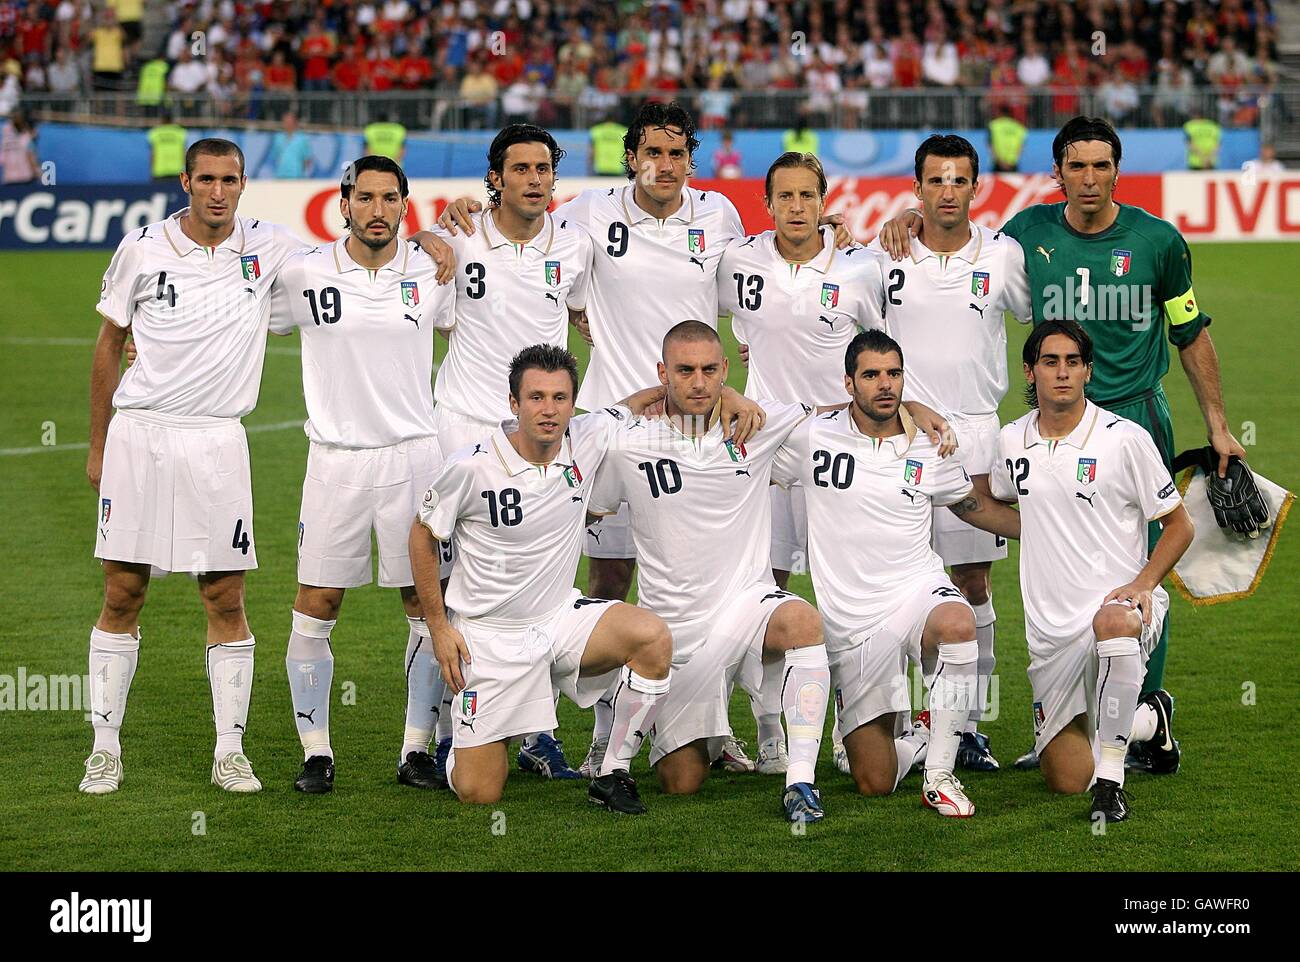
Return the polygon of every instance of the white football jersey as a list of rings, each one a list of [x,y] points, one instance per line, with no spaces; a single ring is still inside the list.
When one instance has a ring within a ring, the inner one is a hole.
[[[1030,319],[1031,307],[1023,250],[1014,238],[971,223],[971,240],[958,252],[941,255],[931,251],[914,238],[910,257],[885,263],[885,295],[883,307],[886,329],[904,350],[905,399],[919,401],[945,415],[977,416],[995,414],[1008,386],[1007,343],[1003,312],[1007,310],[1024,323]],[[878,237],[868,248],[881,251]]]
[[[588,501],[592,492],[592,478],[610,446],[618,426],[632,419],[627,408],[616,407],[573,418],[556,460],[544,466],[525,462],[506,437],[517,428],[517,422],[506,420],[494,434],[475,445],[451,453],[425,494],[418,518],[442,544],[455,539],[457,559],[446,594],[446,607],[466,617],[490,619],[514,624],[535,622],[561,605],[573,589],[580,557]]]
[[[797,398],[818,406],[844,403],[847,397],[843,384],[844,356],[848,344],[860,330],[883,327],[882,311],[884,255],[859,246],[836,250],[834,227],[821,228],[823,250],[816,258],[802,265],[788,263],[777,249],[775,230],[732,242],[722,259],[718,279],[720,312],[732,314],[732,327],[737,340],[750,346],[746,389],[746,397],[788,400]]]
[[[540,344],[568,345],[568,309],[585,310],[591,274],[592,245],[585,232],[575,226],[561,227],[559,219],[547,213],[540,233],[525,245],[512,242],[500,232],[488,211],[473,215],[476,231],[471,237],[460,231],[454,236],[438,232],[455,250],[457,265],[456,325],[451,333],[449,351],[439,369],[435,389],[436,402],[456,412],[485,421],[497,421],[510,417],[508,379],[510,361],[524,347]]]
[[[597,476],[592,513],[613,513],[621,502],[628,502],[636,552],[639,602],[675,627],[703,621],[744,587],[772,580],[770,561],[771,522],[768,492],[772,460],[787,437],[812,411],[807,405],[765,402],[766,426],[743,446],[724,440],[721,426],[716,423],[702,436],[687,436],[668,418],[633,418],[623,425]],[[707,633],[684,632],[675,649],[674,661],[686,661],[694,652],[683,647],[682,639],[690,636],[697,648]]]
[[[1081,423],[1064,439],[1046,440],[1038,433],[1038,411],[1032,411],[1002,428],[999,437],[999,458],[989,478],[993,495],[1003,501],[1018,502],[1022,521],[1020,577],[1031,654],[1046,654],[1055,642],[1069,642],[1086,631],[1106,595],[1136,578],[1147,562],[1147,522],[1169,514],[1182,500],[1148,432],[1139,425],[1087,402]]]
[[[658,382],[657,369],[665,333],[679,322],[693,318],[716,328],[718,312],[717,268],[730,240],[743,234],[740,217],[729,198],[718,192],[684,188],[679,211],[662,221],[640,209],[634,201],[634,186],[629,183],[626,187],[586,190],[557,209],[554,216],[564,225],[578,225],[587,231],[593,246],[593,280],[586,312],[595,344],[576,404],[589,411],[606,406]]]
[[[437,265],[412,242],[399,243],[394,259],[374,272],[357,264],[349,254],[346,236],[332,243],[293,254],[275,282],[272,303],[271,331],[283,334],[298,328],[302,339],[303,385],[308,417],[304,430],[313,442],[349,448],[377,448],[437,433],[433,423],[432,370],[435,328],[447,329],[454,323],[455,287],[436,284]]]
[[[116,409],[135,408],[182,416],[242,417],[254,409],[258,396],[266,346],[272,284],[289,255],[308,246],[284,227],[237,215],[232,235],[215,247],[203,247],[186,236],[177,221],[188,209],[132,232],[122,239],[103,278],[97,311],[118,327],[130,327],[139,357],[124,373],[112,400]]]
[[[933,509],[961,501],[972,489],[972,482],[956,456],[940,459],[936,445],[902,412],[905,433],[880,440],[861,434],[847,409],[821,413],[798,428],[783,445],[774,462],[773,479],[784,486],[802,484],[806,499],[810,567],[818,606],[826,625],[826,642],[831,651],[850,647],[850,639],[869,633],[891,613],[899,598],[920,576],[944,573],[943,561],[930,547]]]

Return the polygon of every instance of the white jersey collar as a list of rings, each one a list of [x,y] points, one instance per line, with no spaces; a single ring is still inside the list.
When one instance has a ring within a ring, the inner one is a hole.
[[[973,265],[977,263],[984,239],[980,225],[970,222],[971,238],[959,251],[952,253],[951,257],[966,261]],[[938,258],[940,255],[932,251],[917,238],[913,238],[910,243],[912,250],[911,256],[914,264],[918,264],[930,257]]]
[[[823,225],[819,229],[823,242],[823,249],[818,255],[808,262],[797,265],[801,270],[813,270],[823,274],[829,273],[836,251],[835,228],[830,225]],[[776,230],[768,231],[767,243],[772,254],[780,263],[789,263],[780,252],[777,246],[777,237]]]
[[[356,263],[349,254],[346,245],[348,235],[346,234],[334,242],[333,251],[337,272],[341,274],[356,270],[369,270]],[[410,255],[410,245],[404,241],[398,241],[398,249],[390,261],[378,269],[389,271],[402,275],[406,273]]]
[[[566,431],[558,457],[547,465],[538,465],[525,460],[510,442],[507,435],[518,431],[518,420],[513,418],[501,422],[491,439],[494,451],[508,476],[514,477],[532,470],[553,466],[570,467],[574,466],[571,439]]]
[[[636,204],[634,185],[627,185],[622,189],[621,200],[625,215],[630,225],[637,224],[647,220],[658,222],[659,218],[645,211]],[[689,224],[693,223],[695,212],[694,198],[688,186],[684,186],[682,190],[682,202],[677,211],[669,217],[662,219],[666,222],[676,220],[682,223]]]
[[[497,227],[491,214],[491,208],[482,212],[480,219],[480,226],[485,242],[489,249],[493,249],[515,243],[507,238]],[[522,246],[536,248],[544,254],[549,254],[554,239],[555,229],[554,219],[549,211],[544,214],[546,220],[544,226],[536,236]]]
[[[197,250],[205,250],[204,246],[191,239],[180,227],[179,219],[190,212],[191,208],[187,206],[162,222],[163,232],[178,257],[183,257]],[[234,228],[229,236],[213,249],[230,250],[242,256],[245,246],[245,231],[243,219],[236,214]]]
[[[893,451],[896,459],[904,456],[910,448],[915,438],[918,428],[907,409],[900,405],[898,414],[905,431],[901,434],[879,439],[881,446],[888,444]],[[843,418],[846,424],[845,431],[856,438],[870,442],[878,440],[864,434],[858,429],[849,409],[844,409]]]
[[[1100,413],[1100,409],[1089,400],[1085,400],[1085,409],[1080,421],[1067,437],[1058,440],[1058,444],[1066,444],[1084,450]],[[1023,446],[1027,449],[1037,444],[1046,444],[1050,442],[1041,436],[1038,425],[1041,412],[1036,411],[1026,420]]]

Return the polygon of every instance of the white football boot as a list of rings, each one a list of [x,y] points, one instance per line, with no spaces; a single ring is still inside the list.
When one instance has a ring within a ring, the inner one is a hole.
[[[789,761],[785,738],[780,736],[767,739],[761,743],[755,766],[757,772],[764,775],[783,774],[788,770]]]
[[[120,786],[123,775],[121,760],[117,755],[102,750],[93,752],[85,762],[85,775],[79,786],[79,791],[89,794],[106,794],[116,791]]]
[[[720,767],[731,773],[750,773],[755,771],[755,764],[746,754],[744,750],[745,743],[737,739],[732,735],[728,735],[724,742],[721,754],[713,764],[714,767]]]
[[[925,806],[936,810],[939,814],[947,817],[964,818],[972,816],[976,808],[965,793],[962,785],[951,772],[938,770],[934,771],[927,770],[923,781],[922,800]]]
[[[593,740],[590,746],[588,754],[581,764],[578,770],[583,778],[591,780],[596,778],[608,746],[608,741]]]
[[[242,752],[231,752],[214,761],[212,771],[212,783],[225,791],[236,793],[253,793],[262,790],[262,784],[253,773],[250,762]]]
[[[836,767],[839,771],[845,774],[852,774],[846,749],[842,741],[833,742],[833,760]]]

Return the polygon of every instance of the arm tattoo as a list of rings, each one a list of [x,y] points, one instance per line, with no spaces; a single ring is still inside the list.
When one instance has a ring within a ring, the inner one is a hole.
[[[950,510],[954,513],[959,516],[979,509],[979,500],[975,494],[973,492],[964,499],[950,506]]]

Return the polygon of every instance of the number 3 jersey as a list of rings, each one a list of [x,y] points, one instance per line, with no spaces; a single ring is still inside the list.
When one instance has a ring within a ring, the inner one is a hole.
[[[1175,510],[1182,500],[1146,429],[1088,402],[1078,426],[1064,439],[1045,439],[1039,434],[1036,410],[1003,427],[999,437],[999,459],[989,477],[993,495],[1003,501],[1018,502],[1022,521],[1020,576],[1031,653],[1042,652],[1085,633],[1107,593],[1132,581],[1147,563],[1147,523]]]
[[[308,416],[305,431],[313,442],[347,448],[378,448],[414,438],[435,436],[431,382],[435,328],[449,329],[454,322],[455,287],[436,283],[437,268],[432,258],[410,242],[401,242],[392,261],[375,271],[362,267],[348,254],[346,239],[294,254],[281,272],[273,289],[271,330],[282,335],[298,329],[302,339],[303,386]]]
[[[905,433],[882,439],[861,434],[847,409],[819,414],[793,433],[777,455],[771,477],[780,485],[802,484],[806,495],[810,565],[818,606],[825,623],[828,650],[850,648],[850,641],[874,630],[892,611],[918,578],[928,573],[944,574],[944,563],[931,547],[932,508],[955,504],[971,492],[972,482],[956,456],[940,459],[936,445],[900,410]]]
[[[516,623],[542,620],[567,600],[574,587],[594,475],[610,447],[618,426],[632,419],[626,407],[613,407],[573,418],[554,461],[544,465],[531,464],[516,451],[506,435],[516,429],[516,422],[506,421],[489,438],[452,454],[441,468],[424,496],[417,518],[442,543],[455,539],[458,558],[447,589],[446,606],[463,616]]]
[[[666,620],[675,632],[675,662],[687,661],[708,634],[677,629],[705,619],[747,586],[772,581],[770,564],[771,518],[768,492],[772,460],[783,441],[812,411],[802,404],[762,402],[767,418],[764,428],[742,446],[724,440],[720,423],[699,435],[684,434],[671,418],[634,418],[620,427],[619,435],[598,476],[592,504],[593,513],[613,513],[623,501],[629,505],[638,566],[638,602]]]

